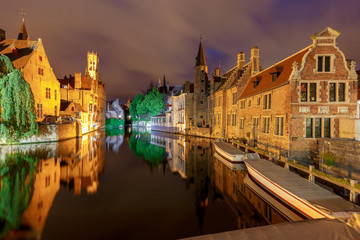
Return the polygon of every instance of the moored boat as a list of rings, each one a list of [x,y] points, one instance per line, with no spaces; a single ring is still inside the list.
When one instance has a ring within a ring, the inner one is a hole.
[[[239,162],[231,162],[221,156],[216,152],[214,153],[214,157],[224,164],[227,167],[232,170],[245,170],[246,168],[246,167],[243,161]]]
[[[349,219],[354,212],[360,212],[360,207],[321,187],[269,161],[262,159],[256,159],[247,161],[245,161],[248,171],[252,178],[256,181],[266,190],[278,199],[282,201],[295,210],[298,211],[301,215],[311,219],[324,218],[328,218],[332,219],[336,218],[343,219]]]
[[[213,142],[216,152],[221,156],[231,162],[243,162],[245,158],[246,159],[258,159],[259,155],[256,153],[246,153],[238,149],[230,144],[223,141],[223,140],[218,139]]]

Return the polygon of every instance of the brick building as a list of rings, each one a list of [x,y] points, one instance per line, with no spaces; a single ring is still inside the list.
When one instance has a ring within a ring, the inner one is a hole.
[[[239,137],[244,138],[253,145],[271,152],[278,156],[300,159],[310,159],[312,152],[317,152],[317,138],[339,138],[344,137],[344,128],[349,122],[353,123],[356,116],[357,86],[357,77],[354,61],[348,62],[342,52],[336,45],[336,40],[340,33],[328,27],[321,31],[311,36],[313,43],[304,49],[260,72],[251,77],[244,90],[239,96]]]
[[[37,121],[42,121],[47,116],[59,116],[60,102],[60,86],[50,64],[44,48],[42,40],[40,38],[36,41],[29,40],[29,37],[26,28],[24,18],[23,18],[19,34],[17,39],[12,39],[6,38],[4,30],[0,29],[0,54],[3,54],[10,58],[15,68],[21,71],[25,80],[29,83],[34,96],[35,106],[37,113]]]
[[[80,72],[75,73],[75,76],[70,75],[70,77],[64,77],[64,79],[59,79],[61,100],[77,103],[81,105],[86,114],[88,118],[85,124],[82,124],[83,132],[87,132],[95,129],[105,124],[106,99],[104,83],[100,81],[99,77],[98,66],[98,54],[91,52],[87,52],[87,58],[88,64],[83,77]]]
[[[237,137],[239,128],[238,117],[238,97],[241,93],[251,77],[252,76],[260,71],[259,52],[259,48],[255,47],[251,50],[251,57],[249,63],[245,64],[245,55],[242,51],[238,53],[237,65],[221,76],[220,68],[215,68],[215,75],[213,75],[210,81],[209,108],[209,117],[212,118],[211,123],[211,137]]]

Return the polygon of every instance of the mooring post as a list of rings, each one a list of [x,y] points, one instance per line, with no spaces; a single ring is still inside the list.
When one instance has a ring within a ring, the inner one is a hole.
[[[309,175],[308,180],[312,182],[315,182],[315,176],[312,174],[314,166],[312,165],[310,165],[309,168]]]
[[[356,202],[357,198],[357,193],[352,189],[355,188],[355,184],[358,182],[356,180],[350,179],[350,185],[351,187],[349,196],[349,200],[352,202]]]

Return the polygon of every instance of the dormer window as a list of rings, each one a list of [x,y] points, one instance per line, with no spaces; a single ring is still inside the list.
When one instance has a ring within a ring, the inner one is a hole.
[[[272,82],[276,82],[276,81],[280,75],[283,69],[283,66],[275,66],[275,70],[277,71],[269,73],[272,75]]]
[[[253,81],[254,87],[255,90],[256,88],[259,84],[261,80],[261,76],[256,76],[256,79]]]
[[[332,67],[331,66],[331,56],[317,56],[317,72],[331,72]]]
[[[42,62],[42,56],[39,56],[39,61]]]

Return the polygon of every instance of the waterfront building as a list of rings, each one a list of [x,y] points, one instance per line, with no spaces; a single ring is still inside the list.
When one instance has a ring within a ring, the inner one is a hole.
[[[211,136],[216,138],[231,137],[236,137],[238,134],[238,97],[251,77],[251,76],[260,71],[259,55],[259,51],[257,47],[254,47],[251,51],[251,61],[245,65],[245,55],[243,52],[239,52],[237,58],[237,65],[228,71],[222,76],[220,67],[215,69],[215,75],[213,75],[210,81],[209,108],[208,112],[211,119]]]
[[[19,34],[17,39],[6,38],[5,31],[0,28],[0,54],[3,54],[10,58],[15,68],[21,71],[26,82],[30,84],[31,89],[34,96],[35,104],[34,103],[37,113],[37,121],[43,121],[46,116],[59,116],[60,102],[60,85],[56,78],[48,58],[41,37],[37,40],[30,40],[26,29],[24,17],[23,18]]]
[[[239,94],[239,133],[238,137],[243,138],[257,147],[273,153],[277,158],[286,157],[301,159],[313,158],[311,152],[317,152],[317,138],[349,138],[354,137],[354,132],[350,133],[348,128],[355,125],[357,93],[357,77],[354,61],[348,62],[343,53],[336,45],[336,40],[340,33],[328,27],[323,30],[311,36],[313,43],[302,50],[252,76],[246,85],[244,91]]]
[[[119,103],[119,101],[117,98],[115,101],[111,102],[107,102],[106,118],[109,119],[120,119],[118,120],[124,119],[125,115],[123,108]]]
[[[97,53],[91,52],[87,52],[87,60],[88,64],[83,77],[80,72],[76,72],[74,76],[70,75],[70,77],[65,76],[64,79],[57,79],[60,84],[60,95],[62,100],[68,101],[80,104],[84,110],[88,113],[88,118],[84,125],[82,123],[82,132],[87,132],[95,129],[105,124],[106,99],[105,88],[104,84],[99,78],[98,66],[98,62],[99,62]]]

